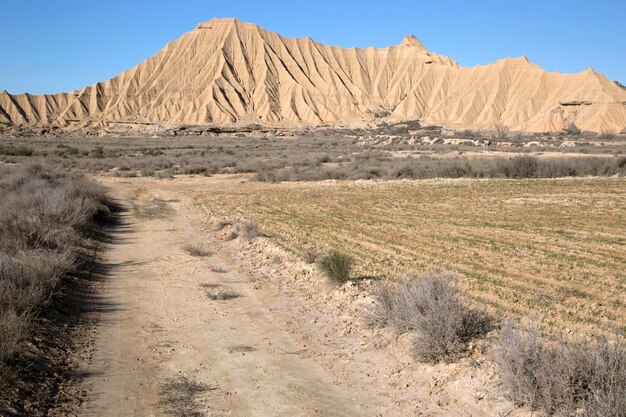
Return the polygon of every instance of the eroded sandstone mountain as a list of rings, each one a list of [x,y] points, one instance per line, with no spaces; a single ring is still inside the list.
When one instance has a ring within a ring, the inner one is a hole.
[[[356,124],[382,117],[391,120],[409,119],[456,128],[489,128],[499,123],[516,130],[539,131],[558,131],[572,123],[584,130],[620,132],[626,125],[626,90],[592,69],[576,74],[549,73],[530,62],[524,57],[503,59],[487,66],[463,68],[450,58],[429,51],[413,36],[408,36],[398,45],[385,48],[344,48],[323,45],[311,39],[290,39],[235,19],[212,19],[167,45],[153,57],[114,78],[77,91],[52,95],[12,95],[6,92],[0,93],[0,122],[15,124],[74,126],[105,126],[112,123],[157,124],[164,126],[251,123],[277,126],[284,125]]]

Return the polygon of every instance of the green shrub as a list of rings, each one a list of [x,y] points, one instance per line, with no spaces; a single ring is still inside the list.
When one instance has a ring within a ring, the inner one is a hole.
[[[350,274],[355,260],[350,256],[337,251],[334,251],[322,257],[318,262],[320,268],[330,279],[336,283],[346,283],[350,278]]]
[[[0,145],[0,155],[15,156],[30,156],[34,155],[35,151],[29,147],[23,146],[12,146]]]

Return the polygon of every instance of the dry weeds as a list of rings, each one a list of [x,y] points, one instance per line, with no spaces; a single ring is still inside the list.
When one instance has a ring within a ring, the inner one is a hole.
[[[435,363],[442,361],[452,362],[466,351],[468,342],[475,338],[483,336],[493,329],[492,320],[484,312],[469,307],[461,300],[450,276],[433,272],[428,272],[421,276],[405,278],[397,282],[380,283],[373,291],[374,303],[373,309],[368,312],[367,319],[373,325],[381,327],[391,326],[401,333],[411,332],[413,336],[413,352],[418,359],[424,362]]]

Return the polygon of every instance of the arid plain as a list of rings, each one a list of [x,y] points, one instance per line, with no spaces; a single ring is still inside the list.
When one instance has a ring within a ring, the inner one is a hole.
[[[0,415],[5,416],[483,416],[553,416],[626,417],[626,88],[591,69],[574,74],[547,72],[524,57],[503,59],[489,65],[464,68],[451,58],[430,51],[412,35],[387,48],[343,48],[323,45],[309,38],[290,39],[236,19],[212,19],[170,43],[151,58],[113,78],[79,90],[51,95],[0,93]]]

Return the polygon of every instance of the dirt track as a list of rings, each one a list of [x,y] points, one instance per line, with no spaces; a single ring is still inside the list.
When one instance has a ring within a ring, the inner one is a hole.
[[[107,260],[113,267],[102,299],[110,308],[102,316],[85,384],[88,392],[81,416],[113,416],[191,415],[196,412],[212,415],[251,416],[372,415],[359,407],[371,403],[372,397],[364,396],[365,387],[353,387],[350,393],[343,389],[314,361],[307,358],[307,347],[296,344],[276,323],[272,313],[257,300],[248,280],[234,272],[212,272],[211,266],[225,266],[218,255],[204,258],[190,256],[182,248],[187,242],[201,243],[200,237],[180,213],[178,203],[167,195],[142,193],[136,197],[131,190],[117,187],[114,195],[130,209],[122,216],[126,226],[117,233],[115,242],[108,253]],[[240,297],[227,300],[209,300],[202,284],[220,285],[234,290]]]

